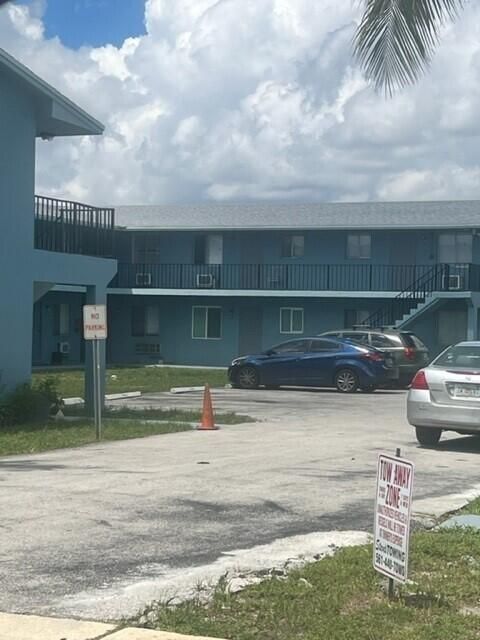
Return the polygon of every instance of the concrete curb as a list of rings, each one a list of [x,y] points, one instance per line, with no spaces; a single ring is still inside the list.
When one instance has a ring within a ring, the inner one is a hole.
[[[166,632],[135,628],[125,628],[120,630],[114,625],[95,622],[17,614],[0,613],[0,640],[111,640],[222,640],[211,638],[188,636]]]

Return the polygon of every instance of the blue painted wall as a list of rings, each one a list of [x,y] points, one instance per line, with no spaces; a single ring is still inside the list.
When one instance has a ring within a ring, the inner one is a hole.
[[[354,260],[347,258],[347,241],[348,231],[299,231],[295,233],[305,235],[305,247],[304,256],[300,258],[282,258],[282,241],[289,233],[281,231],[229,231],[219,232],[223,237],[223,264],[282,264],[419,264],[426,265],[435,263],[438,259],[438,236],[440,231],[413,230],[409,231],[371,231],[371,259]],[[147,262],[169,264],[193,264],[195,238],[202,234],[195,232],[155,231],[143,232],[117,231],[116,256],[120,262],[143,262],[142,253],[139,249],[147,236],[151,247],[155,249],[145,260]],[[473,262],[480,263],[480,236],[473,235]]]
[[[33,248],[34,176],[35,140],[35,116],[31,98],[18,86],[13,78],[0,74],[0,290],[2,297],[2,309],[0,315],[0,385],[10,387],[30,377],[30,360],[31,354],[33,289],[31,269],[31,255]]]

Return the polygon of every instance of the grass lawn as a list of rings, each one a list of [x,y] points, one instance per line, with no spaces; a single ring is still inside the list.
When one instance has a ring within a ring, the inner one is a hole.
[[[228,383],[226,370],[177,368],[167,367],[119,367],[107,369],[107,378],[106,393],[117,393],[130,391],[153,392],[169,391],[172,387],[185,386],[198,386],[208,383],[213,387],[221,387]],[[56,387],[62,397],[84,397],[84,369],[75,369],[74,370],[48,371],[38,371],[33,373],[33,382],[36,383],[45,378],[53,379]]]
[[[150,408],[134,409],[127,407],[122,407],[116,408],[108,407],[104,409],[103,415],[112,418],[124,418],[154,420],[181,421],[198,423],[201,419],[202,413],[201,411],[174,409]],[[228,425],[256,422],[256,420],[248,415],[238,414],[231,412],[226,413],[215,413],[215,421],[217,424]],[[65,414],[71,416],[84,416],[85,414],[83,407],[72,406],[64,409]]]
[[[209,605],[191,602],[176,607],[156,606],[149,613],[155,617],[149,627],[179,632],[239,640],[469,640],[480,638],[480,532],[458,530],[424,531],[413,534],[411,541],[410,576],[415,583],[402,589],[395,601],[390,602],[385,594],[383,580],[372,568],[372,546],[345,548],[332,556],[288,574],[286,579],[274,578],[235,594],[227,594],[221,584]],[[465,615],[467,607],[476,608],[477,615]]]
[[[0,431],[0,456],[35,453],[48,450],[71,447],[76,447],[90,443],[95,442],[95,430],[93,424],[87,421],[49,423],[45,425],[20,425],[13,427],[2,427]],[[191,430],[190,426],[179,422],[163,423],[152,422],[148,424],[137,421],[106,419],[103,424],[102,441],[121,440]]]

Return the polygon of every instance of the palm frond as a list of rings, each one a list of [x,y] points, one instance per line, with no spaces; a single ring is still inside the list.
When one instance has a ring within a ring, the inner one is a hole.
[[[375,83],[376,89],[382,89],[391,96],[394,90],[415,82],[429,64],[439,39],[440,29],[445,22],[455,19],[467,0],[365,0],[366,8],[354,39],[354,52],[367,78]]]

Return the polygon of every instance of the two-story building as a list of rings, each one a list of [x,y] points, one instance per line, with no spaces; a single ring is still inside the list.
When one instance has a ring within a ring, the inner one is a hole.
[[[35,152],[37,139],[52,140],[57,137],[101,134],[104,128],[100,123],[0,48],[0,291],[2,298],[0,318],[0,389],[8,389],[30,379],[32,358],[33,305],[55,286],[81,287],[83,298],[98,303],[106,300],[106,289],[116,272],[116,261],[105,256],[113,257],[113,210],[82,206],[69,202],[35,196]],[[90,376],[87,376],[87,399],[91,397]],[[92,355],[87,351],[84,358],[89,359]]]
[[[209,203],[193,206],[123,206],[116,208],[115,255],[118,260],[118,273],[108,287],[110,337],[107,346],[107,360],[112,363],[165,363],[207,365],[226,365],[233,356],[261,350],[286,339],[364,323],[374,326],[393,326],[415,331],[434,353],[456,340],[477,337],[480,299],[480,201],[452,202],[425,202],[309,204],[272,203],[227,204]],[[61,359],[60,351],[65,351],[65,362],[76,363],[82,360],[80,322],[83,293],[64,289],[51,291],[35,305],[34,364],[45,364]]]

